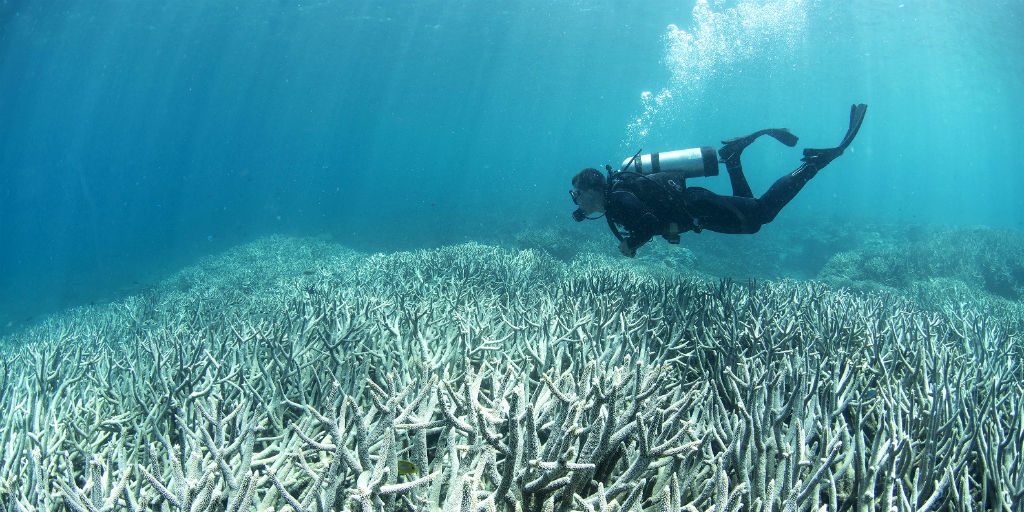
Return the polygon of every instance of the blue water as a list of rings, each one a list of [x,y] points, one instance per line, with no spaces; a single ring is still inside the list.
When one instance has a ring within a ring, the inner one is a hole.
[[[42,2],[0,0],[0,330],[59,307],[86,303],[146,284],[192,260],[267,233],[326,236],[366,251],[428,246],[515,232],[528,226],[569,224],[568,180],[578,168],[619,161],[637,149],[664,150],[708,144],[768,126],[786,126],[802,137],[800,146],[834,146],[844,133],[850,103],[869,103],[868,119],[852,149],[819,177],[782,213],[787,219],[818,218],[1024,229],[1024,178],[1018,156],[1024,134],[1024,40],[1018,33],[1024,17],[1023,1],[709,2],[650,0],[505,1],[397,0],[159,2],[151,0],[57,0]],[[797,163],[799,151],[764,143],[744,154],[755,194]],[[728,181],[720,178],[708,187],[725,192]]]

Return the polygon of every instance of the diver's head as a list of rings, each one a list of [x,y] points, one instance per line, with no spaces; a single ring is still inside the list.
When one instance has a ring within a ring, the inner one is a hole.
[[[573,218],[578,222],[586,219],[590,215],[596,213],[605,213],[605,197],[606,179],[600,171],[592,168],[582,170],[573,177],[572,181],[573,189],[569,192],[578,209],[573,212]]]

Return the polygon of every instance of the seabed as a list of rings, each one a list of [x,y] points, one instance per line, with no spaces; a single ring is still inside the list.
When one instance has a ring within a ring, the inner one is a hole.
[[[837,280],[737,282],[666,273],[662,262],[643,263],[583,251],[561,261],[545,251],[470,243],[433,250],[366,255],[323,241],[270,237],[206,259],[145,291],[109,304],[73,309],[8,337],[0,351],[0,506],[3,510],[374,511],[580,511],[1017,510],[1024,501],[1024,376],[1021,311],[1016,303],[939,282],[943,294],[893,293],[889,282],[868,290],[836,285]],[[888,252],[872,249],[834,261],[826,274],[841,268],[867,272]]]

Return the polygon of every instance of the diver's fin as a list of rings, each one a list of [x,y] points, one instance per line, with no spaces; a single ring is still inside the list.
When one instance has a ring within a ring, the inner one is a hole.
[[[781,128],[779,129],[772,129],[764,130],[765,134],[771,136],[781,143],[789,147],[794,147],[798,141],[798,137],[785,128]]]
[[[855,104],[851,106],[850,120],[850,124],[847,132],[839,146],[833,148],[819,149],[808,148],[803,150],[804,157],[801,160],[806,163],[814,166],[819,169],[823,168],[836,158],[841,155],[844,151],[852,142],[858,133],[866,113],[867,105],[863,104]]]
[[[762,135],[767,135],[773,138],[787,146],[792,147],[796,145],[798,137],[785,128],[771,128],[761,130],[745,136],[722,141],[723,146],[719,151],[720,161],[727,162],[733,158],[738,158],[744,149]]]

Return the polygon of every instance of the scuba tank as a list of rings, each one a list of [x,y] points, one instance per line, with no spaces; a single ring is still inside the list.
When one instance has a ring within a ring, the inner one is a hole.
[[[679,172],[688,178],[717,176],[719,172],[719,163],[717,153],[713,147],[704,146],[697,148],[693,148],[664,152],[659,152],[634,156],[623,161],[621,171],[632,172],[643,175],[661,172]]]

